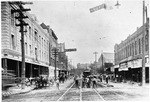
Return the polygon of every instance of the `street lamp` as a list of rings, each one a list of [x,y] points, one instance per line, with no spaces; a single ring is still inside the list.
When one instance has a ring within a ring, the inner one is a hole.
[[[120,5],[118,0],[117,3],[114,5],[118,7],[117,8],[121,5],[121,3]]]

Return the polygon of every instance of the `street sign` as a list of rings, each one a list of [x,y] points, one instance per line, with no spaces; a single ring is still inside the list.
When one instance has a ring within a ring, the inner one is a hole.
[[[104,3],[100,5],[92,8],[90,9],[90,13],[94,12],[101,9],[106,8],[106,5]]]
[[[75,48],[71,49],[65,49],[65,52],[77,51],[77,49]]]

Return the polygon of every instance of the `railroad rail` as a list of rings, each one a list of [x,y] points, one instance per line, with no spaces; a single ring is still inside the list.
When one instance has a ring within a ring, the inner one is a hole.
[[[84,100],[89,101],[89,100],[85,98],[88,98],[88,94],[89,96],[90,97],[94,99],[101,100],[99,101],[104,101],[109,100],[106,98],[109,98],[104,95],[108,93],[102,94],[101,91],[97,90],[97,88],[91,88],[93,89],[89,88],[74,88],[75,83],[73,83],[59,98],[57,101],[57,102],[60,101],[70,101],[70,99],[74,101],[86,101]],[[125,98],[124,96],[119,94],[115,92],[112,91],[114,90],[109,90],[109,92],[111,95],[115,95],[116,96],[117,94],[118,98],[125,99]],[[91,95],[93,96],[90,96]]]

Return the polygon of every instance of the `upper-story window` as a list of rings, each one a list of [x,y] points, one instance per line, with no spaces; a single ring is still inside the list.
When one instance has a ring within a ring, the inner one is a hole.
[[[43,48],[43,39],[42,37],[41,45]]]
[[[11,9],[11,25],[14,26],[15,26],[15,14],[14,11],[13,13]]]
[[[30,52],[29,50],[30,53],[30,57],[32,54],[32,49],[30,44],[29,47]]]
[[[132,54],[134,57],[134,43],[132,43]]]
[[[36,29],[34,32],[34,38],[36,42],[38,37],[37,31]]]
[[[38,60],[38,57],[37,48],[35,48],[35,59]]]
[[[32,34],[32,30],[30,26],[29,27],[29,39],[31,39]]]
[[[145,51],[148,51],[149,41],[149,34],[148,36],[149,32],[147,29],[145,39]]]
[[[27,34],[28,30],[27,32],[27,26],[24,26],[24,32],[25,30],[24,34],[27,38],[28,35]]]
[[[135,40],[135,55],[137,55],[137,42]]]
[[[25,53],[26,55],[28,51],[27,44],[28,43],[25,43]]]
[[[130,44],[130,56],[132,56],[132,44]]]
[[[15,39],[14,35],[11,35],[11,41],[12,49],[15,49]]]
[[[141,54],[141,40],[139,38],[139,54]]]

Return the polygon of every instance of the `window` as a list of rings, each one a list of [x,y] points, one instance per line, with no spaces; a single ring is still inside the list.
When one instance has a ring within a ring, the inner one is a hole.
[[[143,48],[143,43],[144,45],[143,41],[144,43],[144,38],[142,36],[142,50]],[[143,54],[143,49],[142,52]]]
[[[128,58],[130,55],[130,46],[128,44]]]
[[[132,43],[132,54],[134,57],[134,43]]]
[[[29,45],[30,55],[30,57],[32,52],[31,45]]]
[[[148,51],[149,42],[148,31],[147,29],[147,33],[145,37],[145,51]]]
[[[14,14],[11,10],[11,25],[14,26],[15,26],[15,12]]]
[[[27,43],[25,43],[25,53],[26,55],[28,50],[27,49]]]
[[[37,35],[37,32],[36,30],[34,34],[36,34],[34,36],[36,42],[38,37]]]
[[[31,27],[29,25],[29,39],[31,39],[32,33]]]
[[[135,40],[135,55],[137,55],[137,43],[136,45],[137,42]]]
[[[132,56],[132,44],[130,44],[130,56]]]
[[[41,45],[43,48],[43,39],[42,37]]]
[[[141,54],[141,40],[139,38],[139,54]]]
[[[27,26],[24,26],[24,32],[25,30],[24,34],[27,38]]]
[[[127,45],[125,48],[125,56],[127,59]]]
[[[11,35],[11,39],[12,49],[15,49],[15,40],[14,35]]]
[[[35,59],[38,60],[37,53],[37,48],[35,48]]]

